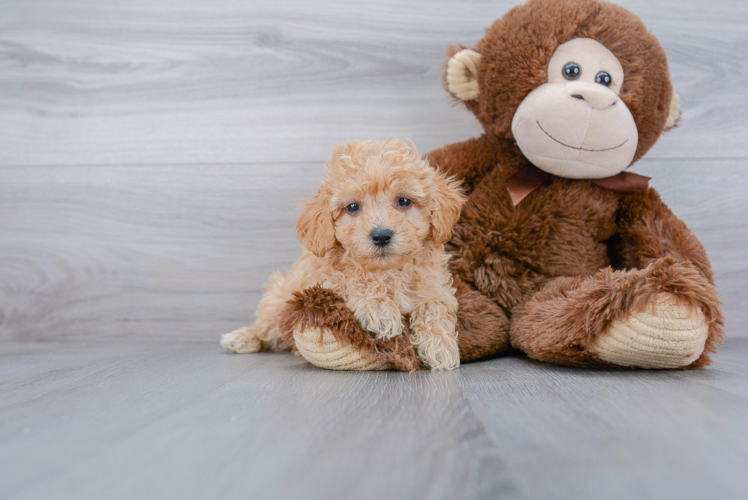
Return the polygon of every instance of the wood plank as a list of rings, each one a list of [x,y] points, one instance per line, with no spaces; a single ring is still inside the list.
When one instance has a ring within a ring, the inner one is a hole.
[[[0,4],[0,165],[90,165],[321,161],[336,143],[354,138],[410,137],[425,150],[479,134],[478,122],[465,111],[452,106],[441,86],[441,64],[445,45],[458,41],[470,45],[483,35],[483,29],[517,2],[363,1],[352,4],[338,0],[312,3],[297,1],[211,2],[164,0],[156,2],[104,2],[93,0],[30,2],[14,0]],[[650,158],[748,158],[744,124],[748,121],[748,61],[743,55],[748,49],[748,3],[732,0],[713,1],[706,10],[700,1],[619,2],[639,14],[669,52],[673,77],[685,110],[680,127],[665,136],[650,153]]]
[[[217,344],[123,344],[114,350],[112,343],[86,346],[89,357],[79,355],[77,344],[63,344],[57,354],[12,355],[14,363],[43,363],[50,368],[47,374],[19,382],[2,398],[11,403],[0,416],[0,484],[5,498],[134,498],[377,498],[459,497],[475,498],[512,488],[479,422],[465,408],[456,373],[448,376],[326,372],[289,355],[236,356],[220,352]]]
[[[481,390],[468,393],[467,399],[499,449],[510,458],[510,476],[518,482],[518,491],[527,492],[527,498],[697,498],[707,496],[715,498],[741,498],[745,493],[743,474],[748,447],[747,432],[742,430],[733,435],[725,429],[745,426],[740,423],[748,414],[745,396],[701,383],[706,378],[723,379],[725,386],[746,388],[744,375],[723,376],[724,364],[718,359],[713,368],[692,373],[606,371],[582,370],[532,363],[532,369],[522,369],[519,358],[514,364],[497,362],[480,374]],[[724,347],[734,357],[744,356],[745,338]],[[514,422],[519,422],[529,432],[517,431]]]
[[[301,252],[294,231],[295,205],[302,197],[311,198],[322,176],[322,163],[294,163],[290,164],[141,166],[137,167],[24,167],[0,169],[0,273],[0,339],[33,340],[167,336],[171,338],[210,339],[250,321],[264,283],[274,269],[287,270]],[[748,336],[747,292],[748,268],[744,256],[748,235],[744,222],[748,207],[742,188],[748,181],[748,160],[647,160],[638,166],[638,171],[653,176],[653,185],[661,191],[664,199],[703,242],[711,258],[727,316],[729,336]]]
[[[0,349],[0,489],[6,499],[232,498],[409,498],[669,498],[739,498],[744,491],[744,472],[748,464],[748,400],[746,372],[733,362],[748,356],[748,339],[732,340],[711,368],[696,372],[669,372],[566,369],[513,356],[467,365],[451,373],[333,372],[318,369],[289,354],[233,355],[221,352],[216,344],[128,340],[122,342],[2,343]]]
[[[294,230],[295,204],[303,197],[311,197],[321,177],[322,165],[313,164],[209,166],[78,168],[12,168],[3,170],[0,199],[1,254],[0,263],[4,278],[0,284],[2,339],[54,339],[64,330],[63,338],[98,338],[122,335],[149,336],[157,332],[178,337],[211,338],[245,323],[251,316],[266,280],[274,268],[288,268],[301,252]]]

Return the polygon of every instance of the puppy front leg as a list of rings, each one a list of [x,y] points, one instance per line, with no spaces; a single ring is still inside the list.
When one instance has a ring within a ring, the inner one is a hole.
[[[440,370],[451,370],[460,366],[460,354],[457,339],[456,327],[458,303],[456,298],[450,294],[435,300],[425,302],[411,312],[410,321],[410,339],[422,361],[431,369]]]
[[[347,301],[347,305],[352,312],[362,329],[375,333],[379,339],[391,339],[402,334],[403,330],[402,318],[402,314],[397,303],[387,296],[378,296],[356,297],[350,296]]]

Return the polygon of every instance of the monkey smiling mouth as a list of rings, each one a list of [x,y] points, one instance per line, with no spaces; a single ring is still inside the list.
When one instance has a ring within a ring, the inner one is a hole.
[[[580,147],[576,147],[568,145],[560,141],[552,136],[546,131],[543,128],[536,119],[536,122],[540,129],[550,138],[561,145],[572,149],[591,152],[601,152],[608,151],[619,148],[627,143],[629,139],[628,138],[622,143],[617,146],[609,148],[603,149],[588,149]]]

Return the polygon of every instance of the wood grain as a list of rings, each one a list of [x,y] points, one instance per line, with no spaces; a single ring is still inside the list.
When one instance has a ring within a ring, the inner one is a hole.
[[[100,343],[0,343],[0,490],[4,499],[231,499],[261,498],[306,499],[442,499],[518,499],[743,498],[748,464],[748,386],[744,361],[748,353],[748,338],[729,341],[711,369],[697,372],[605,371],[567,369],[513,357],[471,364],[449,373],[333,372],[318,369],[289,354],[232,355],[220,352],[218,344],[133,341]]]
[[[321,178],[322,165],[310,164],[274,165],[72,168],[44,167],[4,169],[0,192],[0,219],[3,229],[0,256],[5,279],[0,284],[2,335],[5,339],[102,338],[123,335],[168,335],[192,338],[211,338],[245,323],[251,317],[264,283],[274,268],[288,268],[301,252],[294,230],[295,205],[303,196],[312,197]]]
[[[1,229],[0,263],[4,278],[0,284],[0,339],[33,340],[167,336],[172,338],[209,339],[249,322],[268,276],[276,269],[287,270],[301,252],[295,234],[296,202],[314,195],[324,166],[313,162],[288,164],[147,166],[137,167],[34,167],[0,168],[0,225]],[[748,269],[744,256],[748,235],[744,222],[748,203],[740,188],[748,183],[748,160],[644,160],[636,169],[653,177],[653,185],[661,191],[664,199],[703,242],[712,260],[727,317],[729,335],[745,336],[748,317],[744,307]]]
[[[79,0],[63,2],[10,0],[0,3],[0,165],[94,165],[322,161],[336,143],[354,138],[410,137],[425,150],[479,134],[479,125],[464,109],[451,107],[447,94],[441,88],[441,66],[445,45],[458,42],[470,45],[483,35],[483,29],[517,2],[391,1],[233,1],[166,0],[125,2]],[[737,0],[653,2],[638,0],[618,2],[641,16],[669,53],[672,75],[685,112],[679,128],[664,137],[650,153],[650,158],[748,158],[745,128],[748,118],[748,30],[748,3]]]

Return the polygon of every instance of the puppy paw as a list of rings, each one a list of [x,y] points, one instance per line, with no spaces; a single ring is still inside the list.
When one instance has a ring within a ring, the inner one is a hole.
[[[403,320],[398,310],[395,314],[384,315],[381,311],[362,311],[361,314],[356,314],[357,320],[362,329],[375,333],[378,338],[383,339],[390,339],[401,335],[403,331]]]
[[[430,345],[421,344],[416,348],[420,359],[432,370],[447,371],[455,369],[460,366],[460,354],[458,345],[456,341],[437,345],[432,344]]]
[[[252,326],[239,329],[227,334],[223,334],[221,338],[221,345],[230,352],[237,353],[252,353],[262,351],[262,343],[253,330]]]
[[[593,349],[602,360],[622,366],[645,368],[677,368],[687,366],[697,359],[703,352],[708,333],[708,324],[702,310],[684,303],[675,295],[670,293],[661,293],[641,310],[632,312],[628,316],[613,322],[596,343]]]

